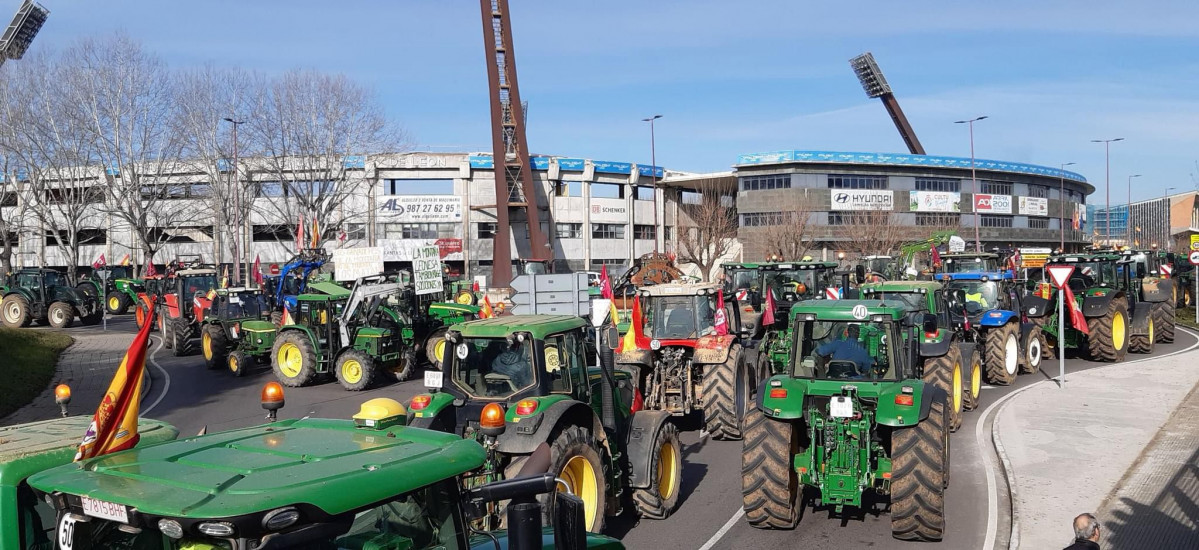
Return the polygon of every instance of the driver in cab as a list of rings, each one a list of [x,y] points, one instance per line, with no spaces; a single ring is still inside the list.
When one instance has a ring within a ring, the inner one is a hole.
[[[492,372],[508,376],[513,385],[513,389],[522,388],[532,383],[532,368],[524,342],[519,342],[507,347],[492,360],[491,365]]]
[[[823,344],[815,350],[815,354],[827,361],[845,361],[852,362],[856,368],[856,373],[832,372],[828,373],[830,377],[843,377],[847,375],[854,377],[863,377],[874,360],[867,351],[859,342],[860,326],[852,323],[845,332],[843,337]]]
[[[978,291],[973,293],[967,291],[965,294],[965,298],[967,302],[973,302],[979,304],[984,310],[990,307],[983,293],[982,289],[975,289]]]

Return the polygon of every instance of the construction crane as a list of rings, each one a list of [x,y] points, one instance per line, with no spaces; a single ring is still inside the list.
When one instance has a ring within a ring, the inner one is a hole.
[[[541,228],[537,193],[532,175],[525,129],[524,106],[520,100],[509,12],[507,0],[480,0],[489,81],[496,202],[494,206],[496,215],[492,268],[492,286],[501,288],[509,286],[512,271],[511,222],[522,217],[528,227],[530,260],[547,259],[549,249],[546,235]]]
[[[926,154],[916,135],[893,94],[892,90],[870,52],[867,52],[850,60],[850,64],[868,97],[880,99],[886,108],[910,153],[920,155]]]

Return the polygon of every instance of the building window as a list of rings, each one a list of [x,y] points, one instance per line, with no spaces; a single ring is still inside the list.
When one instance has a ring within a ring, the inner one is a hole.
[[[979,193],[984,194],[1012,195],[1013,184],[1009,182],[987,181],[980,181],[981,187]]]
[[[951,226],[955,227],[960,225],[960,214],[940,213],[916,213],[915,218],[915,224],[918,226],[934,226],[936,227]]]
[[[582,197],[582,182],[578,181],[556,181],[552,183],[555,197]]]
[[[289,225],[253,225],[253,242],[293,242],[297,239],[292,235],[293,226]]]
[[[622,259],[592,259],[591,262],[592,269],[599,272],[604,266],[615,267],[623,267],[628,264],[628,260]],[[610,274],[613,270],[609,270]]]
[[[653,225],[648,225],[638,224],[634,226],[634,238],[641,240],[652,240],[656,238],[656,227]]]
[[[851,225],[852,221],[851,216],[840,212],[829,212],[828,215],[827,224],[833,226]]]
[[[757,227],[779,225],[786,223],[790,217],[788,213],[784,212],[761,212],[757,213],[747,213],[741,214],[741,227]]]
[[[520,238],[527,239],[531,239],[531,235],[529,233],[529,225],[526,223],[517,223],[512,225],[513,230]],[[549,232],[548,222],[543,222],[539,224],[543,235],[547,235]]]
[[[1028,217],[1028,227],[1032,229],[1049,229],[1050,225],[1050,218],[1040,217]]]
[[[449,238],[454,237],[454,231],[457,224],[449,223],[389,223],[382,225],[382,237],[386,239],[426,239]]]
[[[583,235],[581,223],[555,223],[555,237],[561,239],[567,239],[582,238]]]
[[[476,238],[483,239],[493,239],[495,238],[497,227],[495,222],[483,222],[476,224]]]
[[[697,205],[702,203],[702,193],[699,192],[683,190],[680,194],[680,204],[688,204]]]
[[[590,184],[591,198],[616,198],[621,199],[625,198],[625,193],[624,186],[619,184],[601,183],[595,182]]]
[[[881,176],[841,175],[828,175],[828,188],[833,189],[887,189],[887,176]]]
[[[919,178],[915,178],[915,190],[920,191],[956,192],[960,192],[960,180],[953,179]]]
[[[454,179],[385,179],[383,183],[383,190],[386,195],[454,195]]]
[[[1013,219],[1011,216],[991,215],[980,215],[980,227],[1003,228],[1011,228]]]
[[[635,186],[635,200],[644,201],[654,201],[654,188],[647,186]]]
[[[592,238],[597,239],[624,239],[625,233],[625,224],[604,224],[592,224]]]
[[[366,239],[366,225],[359,223],[347,223],[344,229],[347,240],[362,239]]]
[[[1049,198],[1049,187],[1040,185],[1033,185],[1029,184],[1029,197],[1044,198]]]
[[[791,177],[788,173],[778,175],[751,176],[741,178],[741,191],[750,191],[780,189],[787,189],[791,188]]]

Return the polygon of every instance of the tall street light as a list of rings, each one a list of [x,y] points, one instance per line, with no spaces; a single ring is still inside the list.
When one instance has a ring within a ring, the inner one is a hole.
[[[238,179],[238,126],[245,122],[226,117],[221,120],[232,124],[233,154],[231,173],[231,187],[234,205],[234,224],[233,252],[234,260],[234,274],[233,279],[235,284],[240,284],[241,262],[240,257],[242,229],[240,183]]]
[[[1106,195],[1106,203],[1105,207],[1106,215],[1106,232],[1107,244],[1111,245],[1111,224],[1110,195],[1110,142],[1124,141],[1124,138],[1120,138],[1106,139],[1107,140],[1095,139],[1090,141],[1094,143],[1105,143],[1105,169],[1106,173],[1105,177]]]
[[[652,188],[653,210],[654,252],[658,253],[658,241],[659,233],[657,217],[657,184],[656,147],[654,129],[654,121],[663,117],[663,115],[657,114],[650,117],[642,119],[643,122],[649,122],[651,129],[651,173],[653,185]],[[634,253],[635,249],[636,233],[634,228]]]
[[[1127,245],[1132,245],[1132,223],[1131,200],[1131,179],[1141,177],[1141,174],[1128,175],[1128,189],[1126,221]]]
[[[1173,237],[1171,231],[1171,220],[1170,218],[1172,209],[1168,199],[1170,192],[1178,189],[1178,187],[1167,187],[1163,196],[1165,212],[1164,218],[1165,232],[1164,232],[1167,244],[1167,251],[1172,252]]]
[[[1059,249],[1063,253],[1065,252],[1064,245],[1065,229],[1066,225],[1065,218],[1065,205],[1066,205],[1064,189],[1064,181],[1065,167],[1077,164],[1073,162],[1061,163],[1059,196],[1060,212],[1061,216],[1060,225],[1061,240]]]
[[[973,133],[973,123],[989,118],[986,116],[980,116],[972,119],[955,121],[956,124],[967,124],[969,127],[971,159],[972,187],[972,210],[974,214],[974,225],[976,252],[981,254],[981,246],[979,224],[979,216],[977,208],[977,201],[978,187],[976,175]]]

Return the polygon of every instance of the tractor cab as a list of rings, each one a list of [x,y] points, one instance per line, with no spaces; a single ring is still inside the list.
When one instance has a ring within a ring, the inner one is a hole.
[[[989,272],[995,272],[1003,268],[1000,255],[992,253],[953,253],[942,255],[941,273]]]

